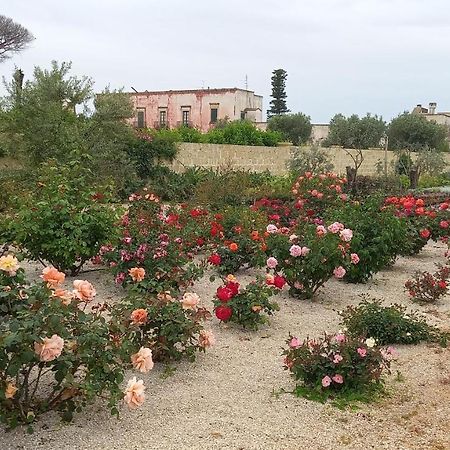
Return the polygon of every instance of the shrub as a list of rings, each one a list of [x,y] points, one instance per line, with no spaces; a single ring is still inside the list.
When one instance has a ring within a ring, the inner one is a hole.
[[[43,413],[50,410],[58,410],[64,420],[72,420],[73,414],[98,398],[106,398],[112,414],[118,415],[117,403],[125,397],[121,387],[126,366],[131,366],[129,357],[131,348],[126,341],[115,341],[110,334],[110,324],[102,314],[105,305],[94,304],[95,290],[88,281],[76,280],[72,293],[61,288],[65,275],[53,268],[46,268],[43,273],[43,282],[30,285],[25,282],[19,269],[0,277],[0,292],[6,292],[16,306],[9,313],[7,320],[0,321],[0,420],[12,428],[22,422],[30,425]],[[4,305],[5,297],[1,296],[0,305]],[[8,292],[8,286],[13,288]]]
[[[445,343],[446,339],[444,335],[436,328],[427,324],[425,320],[416,312],[407,313],[405,305],[393,304],[389,306],[383,306],[380,301],[366,299],[356,306],[350,306],[340,313],[342,320],[342,324],[346,329],[348,334],[356,338],[361,337],[373,337],[379,345],[398,344],[416,344],[422,341]]]
[[[389,370],[393,349],[385,350],[375,346],[375,341],[371,338],[367,339],[353,338],[340,333],[334,336],[325,334],[323,339],[307,339],[302,342],[297,337],[289,336],[287,342],[288,348],[282,353],[285,357],[284,368],[290,371],[293,377],[298,383],[294,391],[296,395],[323,402],[330,398],[338,397],[344,400],[353,400],[368,401],[377,393],[382,392],[383,388],[382,373]]]
[[[317,145],[314,145],[309,148],[296,148],[291,150],[291,157],[288,163],[289,170],[295,174],[303,174],[307,172],[310,172],[315,175],[323,173],[328,173],[332,171],[334,167],[329,156],[328,152]]]
[[[115,335],[122,340],[129,341],[137,348],[143,347],[152,349],[153,360],[167,362],[186,357],[190,360],[194,360],[197,351],[202,351],[214,344],[214,337],[210,331],[204,330],[202,323],[212,315],[204,308],[199,306],[199,297],[193,293],[186,293],[179,299],[172,297],[169,292],[163,292],[155,296],[134,291],[127,297],[114,306],[112,312],[116,325],[114,331]]]
[[[350,255],[349,250],[353,232],[340,223],[336,222],[326,227],[322,225],[308,225],[295,231],[299,234],[287,235],[280,233],[276,226],[271,224],[266,228],[270,235],[267,239],[267,253],[276,260],[268,268],[282,273],[290,287],[290,294],[299,298],[311,298],[320,287],[333,276],[339,279],[344,277],[351,263],[357,264],[355,257]]]
[[[289,141],[296,146],[306,143],[310,138],[312,127],[309,116],[301,113],[295,114],[285,114],[272,116],[268,121],[268,131],[275,131],[281,133],[285,139]]]
[[[109,198],[109,189],[92,187],[92,173],[77,161],[62,166],[53,164],[44,165],[36,187],[30,195],[16,200],[17,208],[7,225],[7,232],[15,245],[21,248],[26,255],[33,260],[46,261],[62,271],[69,271],[73,274],[77,274],[85,262],[96,255],[101,245],[114,238],[115,232],[114,224],[117,214],[108,202]]]
[[[450,266],[441,266],[436,272],[432,274],[426,271],[422,272],[417,272],[412,280],[406,281],[405,286],[408,291],[411,298],[415,301],[426,303],[433,303],[446,294],[449,289],[448,287],[450,275]]]
[[[216,298],[214,299],[215,313],[218,319],[225,322],[230,321],[239,324],[245,329],[257,330],[259,326],[268,322],[266,315],[272,315],[275,311],[279,310],[279,305],[270,299],[274,294],[276,290],[274,285],[269,285],[260,278],[248,284],[245,289],[241,289],[239,284],[234,276],[228,276],[225,280],[223,285],[218,288],[216,292]],[[281,289],[282,285],[277,285]]]

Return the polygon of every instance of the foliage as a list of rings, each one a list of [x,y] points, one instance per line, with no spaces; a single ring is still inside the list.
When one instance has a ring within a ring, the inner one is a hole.
[[[126,298],[113,307],[112,312],[115,322],[114,333],[122,340],[129,341],[137,348],[143,347],[152,349],[153,360],[157,361],[168,362],[186,357],[193,362],[196,351],[203,351],[214,343],[214,339],[211,333],[204,330],[202,323],[212,315],[207,310],[198,305],[199,299],[197,295],[192,293],[187,293],[179,300],[171,296],[169,292],[163,292],[155,296],[134,291]]]
[[[352,262],[349,250],[353,232],[340,223],[336,222],[327,227],[323,225],[304,225],[291,231],[296,234],[289,235],[280,233],[276,226],[270,225],[266,228],[270,235],[267,239],[267,253],[276,260],[276,264],[272,264],[273,271],[282,273],[290,287],[290,294],[295,297],[306,299],[312,298],[316,291],[333,276],[338,279],[343,278]]]
[[[448,286],[450,277],[450,267],[446,266],[442,266],[433,274],[426,271],[421,272],[417,271],[413,279],[406,281],[405,286],[413,300],[424,303],[433,303],[445,295],[449,290]]]
[[[234,121],[230,122],[221,128],[212,128],[206,135],[207,143],[257,146],[267,146],[272,147],[277,146],[278,142],[281,141],[281,134],[275,131],[264,131],[260,130],[250,121],[242,120],[244,121]]]
[[[257,330],[259,326],[268,322],[266,315],[271,315],[280,308],[270,299],[276,290],[274,286],[270,286],[262,279],[258,279],[250,283],[242,290],[235,277],[229,276],[224,280],[224,284],[217,289],[214,301],[216,317],[225,322],[230,321],[242,326],[245,329]]]
[[[267,112],[267,116],[270,120],[270,118],[275,115],[281,115],[289,112],[286,103],[287,94],[286,93],[286,86],[287,72],[283,69],[275,69],[272,73],[271,81],[272,91],[272,99],[270,102],[270,108]]]
[[[298,148],[291,150],[291,157],[288,163],[288,167],[291,172],[295,174],[302,174],[309,172],[315,175],[322,173],[328,173],[332,171],[334,167],[328,154],[327,151],[316,145],[306,148]]]
[[[9,234],[14,244],[21,248],[25,255],[34,260],[47,261],[60,270],[77,274],[85,262],[95,256],[102,244],[115,237],[114,224],[116,213],[108,202],[109,190],[102,187],[94,188],[92,181],[94,174],[80,163],[76,161],[63,165],[51,163],[43,165],[37,184],[29,196],[16,198],[17,208],[7,224]]]
[[[383,384],[382,375],[384,371],[389,371],[393,349],[384,350],[374,345],[373,339],[355,338],[340,333],[334,336],[325,334],[322,339],[307,339],[302,342],[297,337],[289,336],[287,342],[288,348],[282,353],[285,357],[284,368],[290,371],[297,383],[295,393],[306,398],[323,402],[330,398],[336,397],[351,400],[357,400],[370,399],[373,392],[382,392]]]
[[[3,15],[0,15],[0,62],[1,62],[12,56],[8,53],[17,53],[25,49],[34,39],[33,35],[24,27],[11,19]]]
[[[389,306],[383,306],[381,301],[365,299],[356,306],[348,306],[344,311],[340,312],[342,319],[342,324],[346,329],[348,334],[356,338],[361,337],[373,337],[379,345],[398,344],[416,344],[422,341],[433,342],[440,342],[445,344],[446,339],[444,334],[434,327],[427,324],[425,320],[416,312],[407,312],[405,306],[397,304],[393,304]]]
[[[448,144],[446,140],[447,135],[447,131],[445,127],[433,121],[429,121],[424,117],[419,114],[409,113],[405,112],[392,120],[388,128],[389,145],[389,149],[394,150],[401,150],[406,149],[416,151],[423,149],[433,149],[441,151],[448,151]]]
[[[386,130],[386,125],[382,118],[376,115],[372,117],[369,113],[364,117],[359,118],[358,114],[347,117],[341,114],[336,114],[330,121],[329,135],[322,145],[327,146],[336,145],[351,149],[366,149],[380,146],[380,141]]]
[[[396,195],[403,194],[405,191],[400,177],[394,175],[386,177],[384,176],[372,176],[358,175],[356,186],[356,190],[352,191],[352,199],[357,198],[363,200],[368,196],[377,195]]]
[[[273,115],[268,121],[268,130],[280,132],[283,136],[285,140],[289,141],[296,146],[304,144],[309,140],[311,134],[312,128],[310,117],[302,113],[293,114]]]

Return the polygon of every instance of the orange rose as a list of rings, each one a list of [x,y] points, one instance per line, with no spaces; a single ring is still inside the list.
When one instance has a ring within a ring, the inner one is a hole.
[[[146,323],[148,314],[146,310],[144,309],[137,309],[132,312],[130,317],[131,317],[132,322],[137,325],[142,325]]]
[[[232,252],[236,252],[238,249],[238,244],[233,242],[233,244],[232,242],[229,246],[229,248]]]
[[[46,362],[51,361],[57,358],[61,355],[64,345],[64,340],[58,335],[54,334],[51,338],[43,338],[42,342],[34,342],[34,348],[35,352],[39,357],[41,361]]]
[[[66,290],[59,288],[53,292],[52,296],[55,297],[59,298],[63,304],[67,306],[68,305],[70,304],[74,297],[73,293],[71,293]]]
[[[47,284],[50,287],[55,287],[63,283],[65,279],[65,274],[61,272],[59,272],[56,268],[52,267],[47,267],[43,269],[43,271],[41,277]]]
[[[251,234],[251,239],[255,241],[259,240],[260,239],[259,234],[259,232],[257,231],[252,231]]]
[[[129,273],[133,281],[138,282],[142,281],[144,278],[146,273],[144,268],[138,268],[137,267],[129,269]]]
[[[96,294],[96,290],[94,288],[91,283],[85,280],[75,280],[73,283],[74,289],[75,287],[74,293],[75,295],[79,300],[87,302],[93,300]]]
[[[267,249],[267,246],[264,242],[261,246],[261,249],[264,253]]]
[[[142,373],[147,373],[153,368],[154,364],[152,358],[152,353],[151,349],[145,347],[141,347],[139,351],[131,356],[132,364],[134,368]]]
[[[262,310],[262,306],[258,305],[255,305],[251,307],[252,311],[257,313],[261,311]]]
[[[145,399],[145,387],[142,380],[138,380],[134,377],[129,380],[125,393],[124,401],[130,409],[134,409],[140,406],[144,403]]]
[[[5,397],[6,399],[10,399],[13,398],[18,390],[18,389],[14,383],[13,382],[9,382],[7,385],[5,392]]]

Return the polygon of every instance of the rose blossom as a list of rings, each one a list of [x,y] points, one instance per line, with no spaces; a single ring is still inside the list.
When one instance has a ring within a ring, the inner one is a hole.
[[[374,338],[369,338],[365,340],[365,343],[367,347],[372,348],[376,345],[376,342]]]
[[[129,273],[133,281],[138,282],[142,281],[144,278],[146,273],[144,268],[141,268],[136,267],[129,269]]]
[[[125,395],[124,400],[127,405],[130,409],[134,409],[142,405],[145,399],[145,393],[144,395],[145,387],[142,380],[138,380],[134,377],[128,381],[127,387],[125,391]]]
[[[91,283],[85,280],[76,280],[72,283],[75,289],[74,293],[75,295],[79,300],[87,302],[93,300],[96,294],[96,290],[94,288]]]
[[[294,244],[290,247],[289,251],[291,255],[291,256],[296,257],[302,256],[302,248],[299,246]]]
[[[335,374],[332,378],[333,381],[338,384],[342,384],[344,380],[343,381],[343,376],[339,374]]]
[[[301,282],[297,281],[294,284],[294,288],[300,290],[301,290],[305,287],[304,286]]]
[[[298,236],[296,234],[292,234],[291,236],[290,234],[289,241],[292,242],[293,242],[298,239]]]
[[[343,357],[339,354],[335,354],[334,356],[333,363],[336,364],[337,364],[343,360]]]
[[[183,309],[195,309],[200,300],[199,296],[195,293],[185,293],[182,298],[181,301]]]
[[[322,236],[327,233],[327,229],[322,225],[318,225],[316,228],[316,233],[319,235],[317,236]]]
[[[266,274],[266,284],[269,285],[273,285],[274,283],[274,276],[270,274]]]
[[[301,248],[301,254],[302,256],[306,256],[310,251],[310,248],[309,248],[305,246]]]
[[[333,272],[334,276],[339,279],[343,278],[345,276],[346,272],[346,271],[342,266],[338,266],[340,267],[335,268]]]
[[[340,232],[340,236],[342,240],[346,242],[350,242],[353,236],[353,233],[351,229],[344,229]]]
[[[334,222],[334,223],[328,226],[328,231],[329,231],[335,234],[343,230],[344,229],[344,225],[338,222]]]
[[[44,362],[48,362],[53,360],[57,358],[61,355],[64,345],[64,340],[58,335],[54,334],[51,338],[43,338],[41,342],[34,342],[34,349],[35,353],[39,356],[40,360]]]
[[[339,333],[334,336],[334,340],[339,343],[341,343],[345,341],[346,340],[346,336],[342,333]]]
[[[148,314],[146,310],[144,309],[136,309],[131,313],[130,317],[132,322],[137,325],[142,325],[146,323],[147,321]]]
[[[278,265],[278,263],[277,259],[273,257],[269,257],[266,263],[268,268],[273,269]]]
[[[206,348],[210,347],[214,345],[216,341],[212,331],[208,330],[201,330],[199,334],[199,344],[202,348]]]
[[[122,284],[124,282],[126,275],[126,273],[124,272],[119,272],[115,278],[115,283],[118,284]]]
[[[268,226],[267,224],[266,230],[267,232],[272,234],[273,233],[279,232],[278,231],[278,230],[277,226],[273,224],[269,224]]]
[[[367,354],[367,350],[364,348],[359,347],[357,350],[357,352],[363,359]]]
[[[56,268],[52,267],[47,267],[43,269],[43,271],[41,277],[47,284],[48,287],[55,287],[64,282],[65,278],[65,274],[61,272],[59,272]]]
[[[14,383],[12,382],[8,382],[5,392],[5,397],[6,399],[10,399],[13,398],[18,390],[18,389]]]
[[[292,348],[297,348],[301,346],[301,344],[300,340],[296,337],[292,337],[291,341],[289,343],[289,347]]]
[[[74,297],[73,293],[70,292],[64,289],[58,288],[52,293],[52,296],[55,297],[59,298],[63,304],[67,306],[68,305],[70,304]]]
[[[321,383],[323,387],[329,387],[331,383],[331,378],[328,376],[324,376],[321,382]]]
[[[354,264],[358,264],[360,260],[359,255],[355,253],[351,253],[351,262]]]
[[[0,270],[7,272],[9,276],[15,276],[17,271],[19,268],[19,264],[17,258],[16,258],[12,255],[7,255],[5,256],[1,256],[0,259]]]
[[[131,356],[131,361],[134,368],[142,373],[147,373],[153,368],[154,364],[152,358],[152,350],[145,347],[141,347],[139,351]]]

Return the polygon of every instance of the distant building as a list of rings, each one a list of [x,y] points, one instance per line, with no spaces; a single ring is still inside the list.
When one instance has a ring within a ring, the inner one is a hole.
[[[430,121],[434,121],[439,124],[449,127],[449,138],[450,136],[450,112],[436,112],[437,105],[438,104],[434,102],[430,102],[428,108],[424,108],[421,104],[418,104],[412,111],[413,114],[417,114],[421,115]]]
[[[214,126],[217,121],[221,119],[238,120],[243,119],[258,123],[262,121],[263,96],[256,95],[253,91],[235,88],[208,89],[190,90],[151,91],[128,93],[133,101],[136,112],[135,116],[131,121],[133,126],[140,128],[175,128],[183,125],[197,128],[204,133]]]

